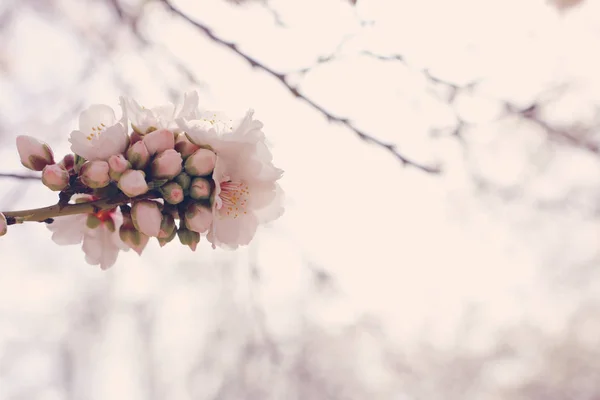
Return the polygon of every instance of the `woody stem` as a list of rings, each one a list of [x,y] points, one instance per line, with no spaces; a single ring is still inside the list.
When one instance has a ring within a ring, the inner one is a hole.
[[[57,217],[71,215],[96,213],[103,210],[113,209],[118,206],[130,203],[135,200],[157,198],[158,196],[152,193],[148,193],[132,199],[124,195],[122,195],[112,198],[104,198],[93,201],[73,204],[56,204],[51,206],[26,210],[1,212],[6,217],[8,226],[9,225],[25,222],[46,222]]]

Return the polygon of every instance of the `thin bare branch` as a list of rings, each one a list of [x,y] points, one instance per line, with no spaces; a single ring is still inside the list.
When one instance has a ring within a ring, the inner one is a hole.
[[[42,177],[31,175],[26,175],[11,173],[0,173],[0,178],[6,178],[24,180],[40,180],[41,178]]]
[[[228,48],[236,54],[245,60],[253,67],[263,71],[279,81],[292,95],[306,103],[325,117],[328,121],[342,124],[356,134],[363,141],[374,144],[386,150],[404,165],[413,167],[428,173],[440,173],[440,167],[422,164],[405,156],[399,152],[395,144],[385,142],[369,134],[355,126],[349,119],[334,115],[323,107],[310,98],[299,91],[297,86],[292,85],[288,80],[287,75],[276,71],[239,49],[237,45],[218,36],[207,26],[193,19],[171,4],[171,0],[159,0],[173,13],[192,25],[213,41]]]
[[[551,125],[547,122],[540,118],[539,111],[539,107],[536,103],[525,109],[520,109],[509,103],[505,103],[505,110],[508,114],[517,115],[526,120],[534,123],[546,131],[549,138],[589,151],[596,154],[600,154],[600,144],[590,140],[589,140],[581,135],[575,135],[576,128],[568,130],[555,127]]]

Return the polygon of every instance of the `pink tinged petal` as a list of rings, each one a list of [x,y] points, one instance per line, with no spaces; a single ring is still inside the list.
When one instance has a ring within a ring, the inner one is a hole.
[[[83,184],[93,189],[105,187],[110,183],[109,168],[109,164],[105,161],[99,161],[89,161],[82,165],[80,172],[80,178]]]
[[[251,213],[249,213],[236,219],[230,218],[215,218],[213,235],[211,235],[212,243],[218,246],[236,247],[240,245],[248,245],[253,238],[256,232],[258,225],[258,219]]]
[[[194,176],[205,176],[211,174],[215,167],[217,160],[217,155],[212,151],[204,148],[200,148],[187,158],[185,165],[185,169],[188,174]]]
[[[80,114],[79,121],[79,130],[87,134],[91,133],[103,124],[107,127],[116,124],[116,119],[115,114],[112,108],[106,105],[94,104]]]
[[[284,193],[280,186],[276,184],[275,193],[275,197],[265,206],[259,209],[255,209],[254,212],[260,223],[265,223],[273,221],[277,219],[283,215],[284,211]]]
[[[157,237],[160,231],[160,227],[162,220],[162,215],[157,203],[149,200],[142,200],[134,203],[131,214],[136,229],[147,236]]]
[[[134,99],[125,99],[124,102],[126,104],[128,115],[130,116],[133,129],[143,135],[147,133],[150,128],[156,129],[157,122],[152,111],[144,108],[139,105]]]
[[[174,135],[171,131],[164,129],[151,132],[144,137],[143,141],[151,155],[162,152],[168,149],[173,149],[175,144],[175,140]]]
[[[36,171],[41,171],[47,165],[54,164],[53,152],[47,144],[30,136],[21,135],[16,138],[17,149],[21,160],[22,165],[29,169]]]
[[[121,96],[120,98],[119,96],[119,103],[121,110],[122,114],[120,119],[119,122],[122,126],[122,127],[126,134],[127,134],[128,128],[128,117],[127,106],[125,97]]]
[[[205,207],[195,203],[191,203],[188,207],[185,214],[185,224],[188,229],[195,232],[202,233],[206,232],[210,227],[213,221],[213,214],[211,210]]]
[[[254,143],[265,140],[264,134],[261,130],[263,127],[263,123],[253,118],[254,112],[252,109],[248,110],[245,116],[239,124],[234,130],[232,134],[237,140]]]
[[[123,193],[129,197],[135,197],[144,194],[148,192],[149,188],[145,180],[145,175],[143,171],[135,170],[126,170],[122,175],[118,183],[118,187]]]
[[[82,248],[86,256],[85,258],[88,263],[92,265],[100,265],[101,269],[106,270],[115,264],[120,250],[115,244],[113,240],[114,233],[104,226],[98,228],[87,232],[85,236],[84,236]]]
[[[197,115],[198,111],[199,97],[197,91],[192,91],[184,94],[184,99],[182,107],[177,116],[177,118],[194,119]]]
[[[5,214],[0,213],[0,236],[4,236],[7,232],[7,221],[5,216],[3,215]]]
[[[69,245],[78,244],[82,241],[86,228],[87,214],[78,214],[80,215],[64,216],[55,218],[51,224],[47,224],[47,228],[52,232],[52,240],[59,245]]]
[[[69,174],[66,169],[59,164],[54,164],[52,165],[48,165],[43,169],[42,174],[42,181],[45,186],[54,191],[60,191],[67,187],[69,183]]]
[[[158,106],[152,108],[153,113],[161,124],[160,128],[166,128],[169,123],[174,120],[175,116],[175,106],[172,104],[168,104],[164,105]]]
[[[182,163],[183,161],[181,155],[175,149],[168,149],[156,156],[151,166],[152,177],[159,179],[171,179],[177,176],[182,170]]]
[[[112,155],[123,154],[127,149],[129,142],[129,138],[124,128],[121,124],[117,124],[109,127],[99,135],[97,141],[93,142],[95,154],[88,160],[108,160]]]
[[[214,142],[218,140],[218,134],[209,122],[200,120],[187,121],[180,118],[176,120],[177,124],[182,131],[184,131],[189,141],[194,144],[200,146],[205,146],[209,145],[212,146]]]

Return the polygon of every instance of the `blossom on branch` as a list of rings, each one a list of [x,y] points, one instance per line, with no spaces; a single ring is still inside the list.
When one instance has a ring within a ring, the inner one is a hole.
[[[253,110],[236,122],[220,113],[198,110],[198,93],[187,93],[181,108],[172,105],[145,109],[134,100],[121,98],[122,117],[118,121],[111,106],[95,104],[80,114],[79,130],[73,131],[70,138],[72,154],[66,155],[60,163],[55,164],[50,146],[31,137],[21,135],[16,141],[23,166],[42,172],[42,181],[50,190],[60,191],[58,205],[33,210],[4,213],[0,219],[0,233],[6,233],[6,225],[30,221],[46,222],[56,243],[63,245],[81,243],[88,263],[107,269],[115,263],[120,250],[134,249],[140,256],[153,236],[162,248],[177,236],[180,242],[195,251],[202,235],[215,247],[234,249],[251,242],[260,224],[277,219],[283,213],[283,193],[278,183],[283,171],[274,166],[271,152],[267,146],[262,123],[254,118]],[[128,132],[128,114],[134,131]]]
[[[116,262],[119,251],[128,249],[118,236],[119,229],[122,223],[121,213],[116,208],[95,213],[73,215],[58,217],[54,219],[53,223],[47,225],[49,230],[53,232],[51,240],[60,245],[73,245],[82,243],[82,248],[85,254],[85,261],[92,265],[98,265],[104,270],[110,268]],[[79,202],[88,201],[94,201],[94,197],[87,195],[78,195],[74,198]]]
[[[30,136],[21,135],[16,138],[17,149],[21,160],[22,165],[31,170],[37,171],[41,171],[48,165],[54,164],[53,152],[47,144]]]
[[[69,140],[71,143],[71,150],[77,155],[89,161],[96,160],[102,160],[106,161],[113,155],[123,154],[129,145],[129,137],[127,133],[127,114],[124,102],[124,98],[121,98],[122,117],[118,121],[112,108],[106,105],[95,104],[82,112],[79,118],[79,129],[72,132]]]
[[[7,221],[5,216],[3,215],[5,214],[0,213],[0,236],[4,236],[7,232]]]

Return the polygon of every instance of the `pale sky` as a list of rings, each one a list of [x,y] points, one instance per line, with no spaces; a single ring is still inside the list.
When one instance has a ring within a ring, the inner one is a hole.
[[[233,252],[214,250],[204,241],[195,254],[175,243],[161,249],[153,241],[142,256],[123,252],[113,268],[105,272],[85,264],[81,249],[54,245],[44,225],[14,226],[0,241],[0,347],[39,329],[63,338],[70,309],[84,296],[100,297],[109,322],[89,353],[95,370],[88,375],[95,391],[89,398],[147,398],[142,384],[138,382],[137,328],[127,308],[145,304],[157,312],[155,353],[164,358],[163,379],[177,381],[189,349],[203,347],[212,327],[201,322],[223,318],[215,305],[251,310],[254,301],[264,309],[268,330],[282,340],[295,337],[307,322],[335,335],[364,318],[376,318],[393,348],[412,350],[420,342],[442,349],[455,347],[466,319],[473,318],[473,330],[465,345],[476,352],[494,347],[494,332],[526,320],[548,334],[562,331],[581,302],[597,299],[597,278],[582,286],[568,277],[588,273],[587,265],[597,267],[600,226],[597,218],[600,166],[597,155],[548,142],[546,133],[525,121],[500,117],[502,99],[526,107],[536,99],[552,99],[543,116],[552,124],[593,126],[597,121],[596,105],[600,97],[596,49],[599,37],[600,2],[591,0],[563,15],[542,1],[417,1],[358,0],[356,8],[341,0],[269,1],[286,27],[276,26],[272,14],[258,2],[236,7],[222,0],[177,1],[176,6],[277,71],[289,72],[302,91],[336,115],[349,118],[360,128],[381,139],[395,143],[403,154],[424,163],[440,163],[444,172],[436,177],[402,165],[381,148],[362,142],[346,127],[329,123],[320,114],[291,96],[274,78],[252,68],[234,53],[204,38],[179,19],[167,15],[158,5],[150,5],[141,28],[158,47],[140,50],[124,29],[113,29],[107,41],[116,43],[114,53],[93,63],[97,71],[80,83],[72,78],[85,69],[91,52],[81,44],[101,42],[94,29],[106,30],[112,20],[99,11],[95,20],[90,20],[88,7],[65,0],[62,18],[80,21],[80,34],[58,22],[41,20],[35,12],[24,10],[12,27],[7,50],[13,79],[0,78],[0,115],[6,115],[9,129],[1,138],[0,169],[4,172],[23,172],[13,141],[17,134],[31,134],[49,142],[58,156],[68,152],[68,137],[78,118],[68,110],[103,102],[116,108],[121,89],[115,83],[115,72],[141,104],[151,106],[166,101],[165,84],[180,92],[199,89],[203,107],[238,115],[253,107],[272,146],[275,163],[285,170],[286,214],[278,221],[261,229],[251,247]],[[431,129],[448,127],[454,120],[453,110],[437,97],[421,70],[457,84],[481,80],[475,91],[458,95],[454,110],[474,127],[463,131],[466,149],[453,137],[432,138]],[[3,180],[0,209],[27,208],[51,204],[55,196],[40,185]],[[395,386],[385,369],[379,371],[372,360],[373,372],[364,383],[383,399]],[[308,265],[325,269],[334,279],[332,294],[316,294]],[[164,58],[173,56],[185,63],[204,85],[190,87]],[[505,200],[499,190],[485,191],[473,185],[473,175],[503,189],[518,188],[518,196]],[[361,53],[402,54],[409,65],[372,59]],[[302,75],[292,75],[339,48],[337,58]],[[189,398],[180,384],[166,385],[172,399]],[[256,263],[261,272],[261,284],[251,284],[248,261]],[[215,383],[208,382],[199,398],[208,398]],[[34,379],[34,372],[19,372],[15,380]],[[11,391],[0,383],[0,399],[11,395]],[[39,377],[51,368],[39,360]],[[235,322],[252,321],[250,311]],[[566,199],[567,207],[551,206]]]

